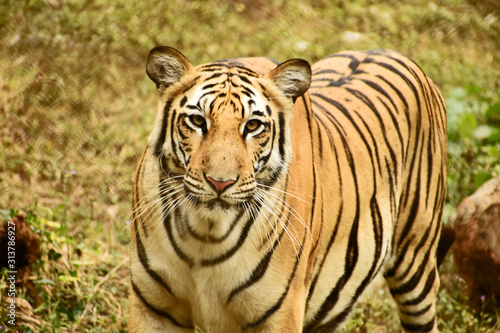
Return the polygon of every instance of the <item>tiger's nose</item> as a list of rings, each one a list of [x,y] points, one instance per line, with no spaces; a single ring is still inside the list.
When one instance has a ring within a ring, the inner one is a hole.
[[[218,193],[220,194],[221,193],[236,182],[235,180],[228,180],[224,181],[216,180],[210,177],[206,176],[205,177],[206,179],[214,190]]]

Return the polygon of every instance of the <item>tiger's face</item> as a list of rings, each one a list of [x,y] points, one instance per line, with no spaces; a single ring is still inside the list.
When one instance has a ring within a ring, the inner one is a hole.
[[[170,48],[152,49],[148,60],[147,73],[157,85],[160,93],[160,105],[155,127],[149,143],[158,159],[163,173],[161,178],[168,184],[164,190],[175,194],[181,204],[189,203],[190,208],[211,215],[242,208],[251,209],[253,201],[259,200],[258,191],[274,185],[287,171],[291,153],[290,130],[289,126],[293,99],[301,95],[308,89],[310,81],[310,66],[304,60],[290,60],[264,76],[260,75],[236,62],[220,62],[194,68],[181,54]]]
[[[276,134],[280,118],[270,112],[269,102],[265,100],[261,92],[251,86],[246,88],[247,95],[241,94],[243,82],[239,76],[226,74],[222,75],[208,94],[203,86],[197,86],[190,98],[183,97],[184,106],[179,108],[179,115],[174,123],[174,129],[177,157],[185,173],[184,179],[185,191],[194,202],[209,209],[230,207],[249,201],[254,195],[257,179],[263,182],[269,181],[273,170],[280,174],[289,161],[289,136],[284,128],[281,143]],[[282,124],[286,124],[287,120],[282,112]],[[279,150],[273,149],[275,145],[283,145]],[[285,104],[271,107],[289,107]]]

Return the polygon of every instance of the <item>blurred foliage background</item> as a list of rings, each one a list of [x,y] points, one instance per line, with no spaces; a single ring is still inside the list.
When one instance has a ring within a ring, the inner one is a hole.
[[[311,62],[341,50],[384,48],[394,49],[415,60],[442,90],[447,102],[449,133],[449,199],[446,206],[445,223],[460,201],[487,180],[500,174],[500,6],[496,0],[377,1],[309,0],[237,0],[233,1],[193,0],[143,1],[133,0],[0,0],[0,208],[5,220],[19,211],[24,212],[31,227],[41,237],[43,253],[26,284],[19,286],[19,297],[28,302],[21,315],[23,325],[15,329],[25,332],[125,332],[128,313],[127,288],[128,225],[134,168],[145,144],[155,116],[157,97],[155,86],[146,76],[144,68],[148,52],[153,46],[168,45],[180,50],[193,64],[243,56],[266,56],[282,61],[292,58],[303,58]],[[442,332],[494,332],[499,331],[498,314],[475,313],[467,307],[462,282],[457,278],[450,258],[442,271],[443,286],[438,305],[440,314],[439,325]],[[360,306],[346,326],[344,332],[397,332],[401,330],[389,296],[383,296]],[[0,282],[0,287],[5,287],[5,275]]]

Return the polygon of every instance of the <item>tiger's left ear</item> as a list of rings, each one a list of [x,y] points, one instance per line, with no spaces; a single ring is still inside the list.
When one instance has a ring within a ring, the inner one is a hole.
[[[294,99],[305,93],[309,88],[311,81],[311,69],[310,65],[307,61],[300,59],[291,59],[281,64],[271,71],[265,77],[271,80],[286,96]]]

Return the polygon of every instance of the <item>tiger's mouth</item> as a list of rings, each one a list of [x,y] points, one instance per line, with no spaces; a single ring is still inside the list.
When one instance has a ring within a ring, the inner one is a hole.
[[[215,198],[210,198],[204,200],[191,192],[188,188],[185,188],[187,195],[188,200],[196,207],[206,209],[210,211],[220,210],[221,211],[226,211],[236,207],[237,203],[232,202],[219,196]]]
[[[230,209],[236,205],[227,202],[220,198],[216,198],[214,199],[213,199],[203,203],[202,206],[209,210],[214,210],[218,209],[219,210],[226,211]]]

